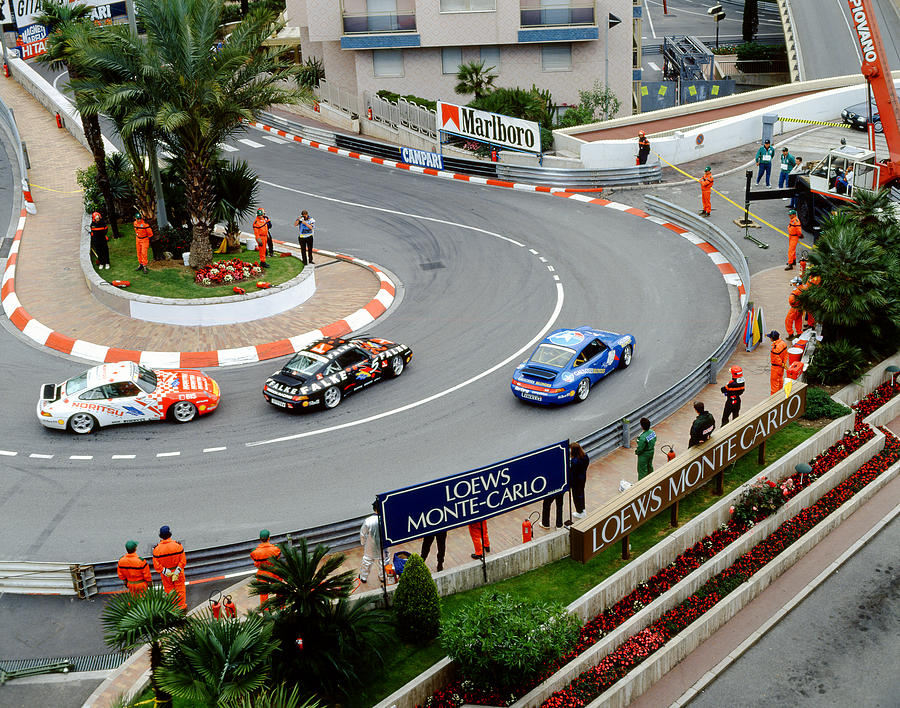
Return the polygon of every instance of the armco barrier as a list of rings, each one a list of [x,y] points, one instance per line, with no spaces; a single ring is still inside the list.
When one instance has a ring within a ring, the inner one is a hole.
[[[69,563],[4,561],[0,561],[0,594],[35,594],[76,595]]]
[[[16,175],[20,181],[22,198],[27,212],[35,215],[36,209],[31,194],[27,176],[27,164],[24,153],[22,141],[18,131],[13,112],[0,100],[0,123],[11,145],[18,168]],[[21,208],[16,198],[13,205],[13,212],[18,213]]]
[[[254,569],[249,558],[250,551],[258,545],[258,540],[249,540],[220,546],[186,551],[187,561],[186,577],[188,581],[214,579],[245,570],[249,572]],[[366,517],[362,516],[334,523],[288,533],[272,535],[271,542],[276,543],[296,541],[304,537],[310,546],[325,544],[337,551],[348,549],[359,545],[359,528]],[[106,561],[93,564],[98,591],[102,593],[121,589],[121,582],[117,576],[117,561]]]

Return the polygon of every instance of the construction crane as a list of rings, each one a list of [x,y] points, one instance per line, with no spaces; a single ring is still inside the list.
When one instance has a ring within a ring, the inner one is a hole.
[[[871,0],[847,0],[862,59],[861,72],[867,81],[869,95],[875,99],[888,149],[888,158],[878,160],[875,153],[874,124],[869,120],[869,150],[845,145],[829,151],[828,155],[812,167],[809,175],[799,177],[796,184],[797,211],[804,229],[814,232],[823,218],[834,209],[852,201],[853,190],[857,188],[872,190],[891,187],[893,194],[900,178],[900,103],[886,59],[883,44]],[[847,186],[838,178],[839,174],[849,177]]]

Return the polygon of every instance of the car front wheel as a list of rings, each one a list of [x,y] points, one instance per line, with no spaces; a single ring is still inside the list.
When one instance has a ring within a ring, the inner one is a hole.
[[[389,363],[389,370],[390,376],[394,378],[399,377],[403,373],[405,365],[403,357],[397,354],[396,356],[392,357]]]
[[[81,435],[86,435],[91,433],[97,428],[97,420],[89,414],[85,413],[75,413],[69,420],[68,425],[70,430],[75,433]]]
[[[583,378],[578,385],[575,396],[575,402],[582,402],[587,399],[590,391],[591,384],[589,378]]]
[[[195,405],[188,401],[178,401],[172,406],[171,411],[172,418],[179,423],[185,423],[189,422],[195,418],[197,414],[197,409]]]
[[[624,348],[620,359],[618,368],[626,368],[630,365],[632,358],[633,352],[632,347],[633,346],[629,345]]]
[[[341,390],[337,386],[333,386],[326,390],[323,397],[324,406],[327,408],[332,409],[338,406],[342,398]]]

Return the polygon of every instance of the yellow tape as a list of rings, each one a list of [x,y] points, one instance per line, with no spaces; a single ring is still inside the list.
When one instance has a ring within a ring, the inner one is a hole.
[[[843,123],[838,123],[823,121],[819,121],[796,118],[784,117],[779,116],[777,120],[785,122],[795,122],[816,125],[838,127],[848,129],[852,128],[850,125]]]
[[[713,189],[711,190],[731,204],[737,207],[743,213],[762,223],[786,237],[789,235],[786,232],[746,209],[729,198],[717,190]],[[699,183],[699,179],[682,170],[675,165],[667,161],[654,151],[653,151],[660,160],[680,173],[693,180]],[[815,247],[805,244],[802,240],[798,243],[808,249]]]
[[[78,194],[83,193],[84,189],[79,189],[75,191],[67,191],[57,190],[52,188],[40,186],[33,183],[29,183],[31,187],[61,194]]]

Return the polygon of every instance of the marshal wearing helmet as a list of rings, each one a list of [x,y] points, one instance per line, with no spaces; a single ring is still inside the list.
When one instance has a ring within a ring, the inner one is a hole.
[[[723,427],[730,419],[735,419],[739,416],[741,404],[741,397],[745,390],[745,386],[742,368],[735,365],[730,368],[731,379],[726,385],[721,388],[721,392],[725,395],[726,399],[722,417],[722,423]]]

